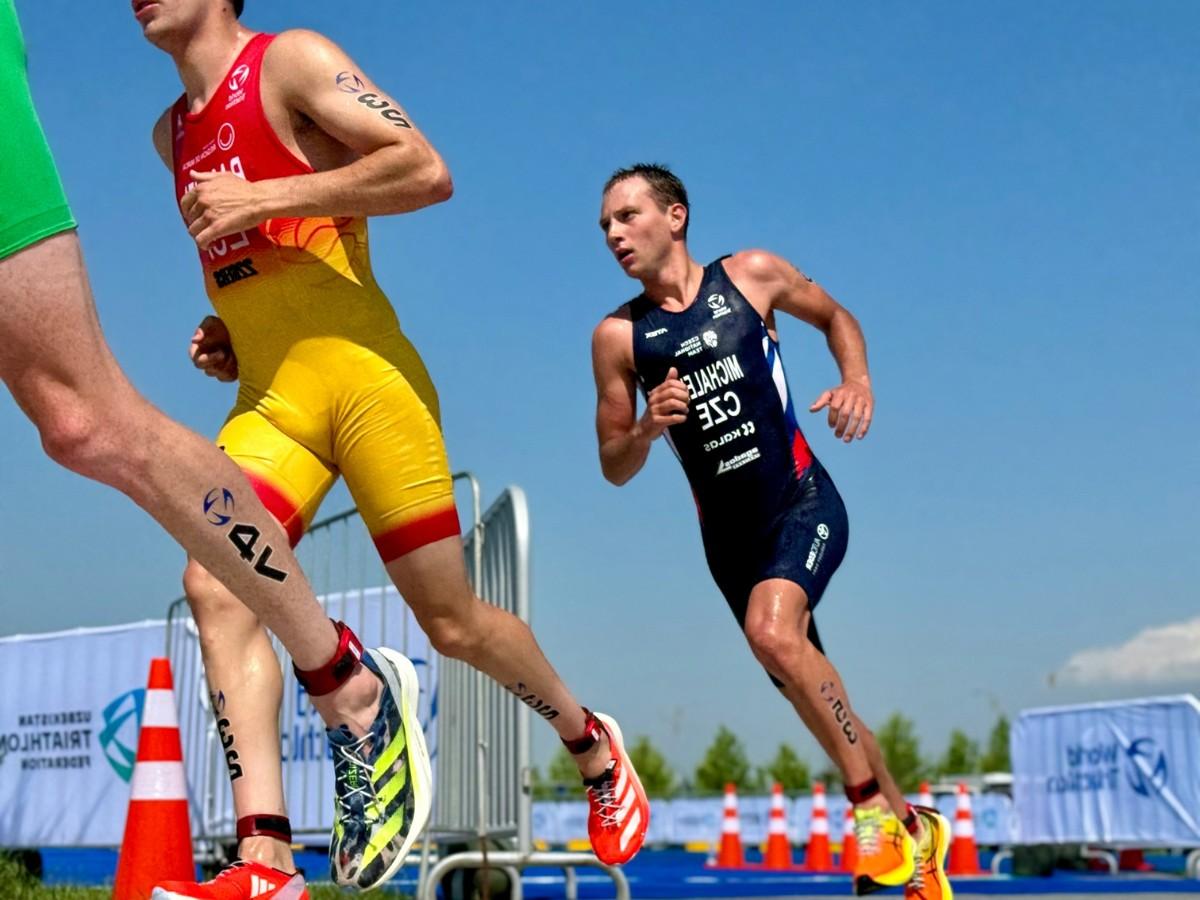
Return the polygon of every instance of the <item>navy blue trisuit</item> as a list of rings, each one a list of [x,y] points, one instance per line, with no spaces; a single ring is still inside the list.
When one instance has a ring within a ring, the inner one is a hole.
[[[727,275],[721,258],[706,266],[696,299],[682,312],[667,312],[643,295],[630,302],[635,371],[644,395],[664,381],[669,369],[675,366],[691,397],[686,421],[670,427],[666,435],[690,482],[698,511],[706,558],[714,579],[743,629],[752,587],[767,579],[786,579],[803,587],[812,610],[817,605],[848,547],[848,521],[844,504],[831,478],[812,452],[797,422],[777,341],[772,338],[763,319]],[[822,644],[810,617],[809,637],[820,650]]]

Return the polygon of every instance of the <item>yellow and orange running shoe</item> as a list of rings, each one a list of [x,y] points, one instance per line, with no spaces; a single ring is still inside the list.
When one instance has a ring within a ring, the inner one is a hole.
[[[951,836],[951,827],[947,819],[934,809],[916,805],[915,810],[925,830],[917,846],[914,874],[905,887],[905,897],[909,900],[953,900],[953,891],[944,869],[944,863],[949,847]]]
[[[584,780],[590,808],[588,823],[589,838],[596,857],[606,865],[619,865],[627,862],[635,856],[644,842],[650,815],[649,803],[640,781],[624,748],[620,729],[612,718],[600,713],[594,713],[595,720],[608,737],[612,758],[605,771],[598,777]]]
[[[877,807],[857,806],[854,810],[854,826],[858,847],[858,858],[854,873],[855,896],[863,896],[890,887],[904,885],[912,878],[915,870],[914,855],[915,843],[898,817]]]

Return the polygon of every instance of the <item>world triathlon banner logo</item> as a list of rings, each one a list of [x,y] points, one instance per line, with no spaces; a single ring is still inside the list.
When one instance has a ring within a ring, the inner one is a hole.
[[[1134,792],[1144,797],[1148,797],[1160,794],[1166,789],[1168,778],[1167,757],[1153,738],[1143,737],[1132,741],[1124,748],[1126,756],[1126,776],[1129,784]]]
[[[99,735],[99,742],[109,764],[119,777],[127,783],[131,781],[136,757],[136,750],[145,700],[145,689],[139,688],[120,695],[106,706],[102,711],[103,727]]]

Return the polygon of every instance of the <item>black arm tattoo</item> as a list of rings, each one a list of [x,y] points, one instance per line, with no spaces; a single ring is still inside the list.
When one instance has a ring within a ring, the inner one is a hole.
[[[396,127],[411,128],[411,124],[400,110],[374,92],[366,91],[364,81],[356,74],[348,71],[339,73],[336,79],[336,85],[340,91],[354,96],[357,101],[370,109],[378,111],[382,117]]]

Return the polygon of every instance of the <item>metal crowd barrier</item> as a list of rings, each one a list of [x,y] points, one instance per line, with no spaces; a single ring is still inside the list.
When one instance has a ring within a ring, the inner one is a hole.
[[[577,897],[575,866],[594,866],[605,870],[616,883],[617,900],[629,900],[628,881],[619,869],[603,866],[590,854],[533,851],[531,828],[529,709],[498,684],[459,661],[439,658],[434,807],[421,854],[418,900],[435,900],[437,885],[450,870],[495,867],[509,872],[512,900],[522,900],[519,870],[529,865],[563,867],[569,900]],[[167,652],[176,673],[185,762],[193,801],[193,832],[199,857],[215,861],[235,839],[236,829],[225,758],[203,676],[197,632],[183,597],[171,604],[167,625]],[[407,623],[403,615],[382,599],[391,588],[388,577],[354,509],[315,523],[296,553],[318,596],[324,598],[331,616],[353,622],[367,646]],[[454,475],[471,491],[471,526],[463,541],[469,576],[476,594],[528,621],[530,608],[530,526],[524,492],[511,486],[481,515],[479,482],[467,472]],[[284,783],[294,835],[299,842],[327,843],[332,820],[332,765],[297,765],[294,752],[284,755]],[[289,665],[284,665],[283,722],[292,722],[303,699]],[[469,844],[477,842],[482,849],[434,859],[434,844]],[[425,637],[405,630],[400,638],[408,648]],[[324,760],[326,750],[322,734],[310,741]],[[365,620],[373,606],[379,607],[376,622]],[[492,842],[502,842],[506,849],[487,850]],[[286,657],[276,641],[282,665]]]

